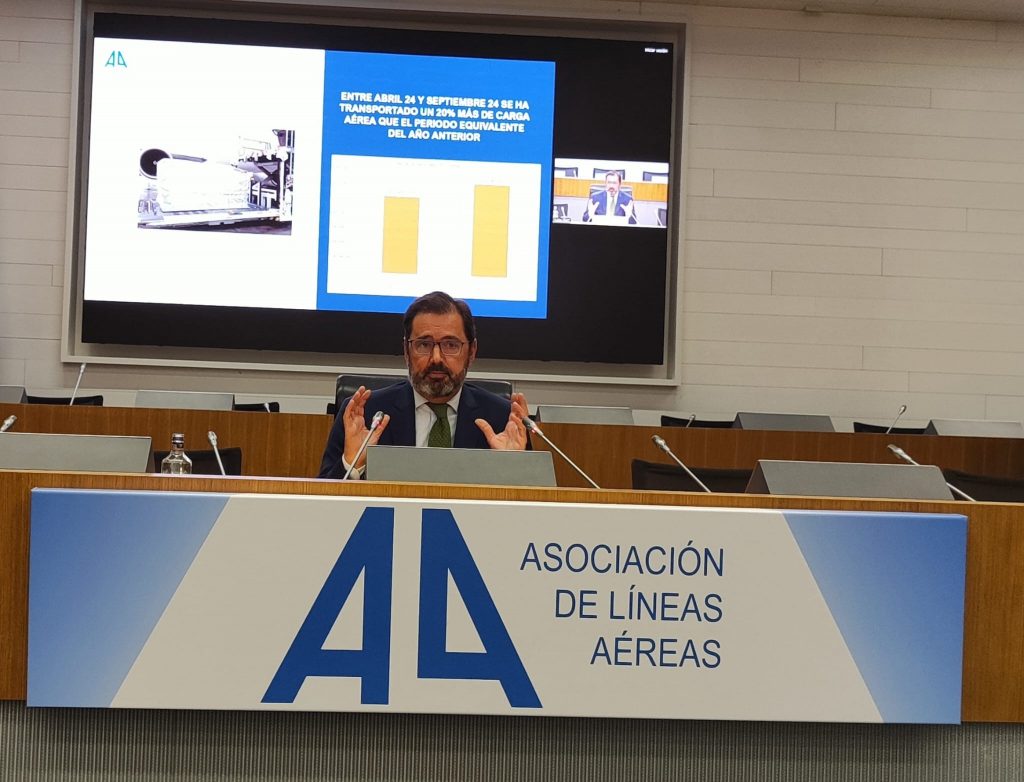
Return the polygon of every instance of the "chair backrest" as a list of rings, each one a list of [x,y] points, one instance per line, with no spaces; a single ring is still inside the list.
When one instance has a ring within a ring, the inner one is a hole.
[[[599,168],[595,167],[593,170],[593,178],[597,179],[605,177],[608,173],[618,173],[625,180],[625,169],[613,169]]]
[[[668,183],[668,172],[658,172],[642,171],[642,181],[649,182]]]
[[[703,428],[733,428],[733,420],[710,420],[693,418],[693,419],[662,415],[661,418],[661,425],[668,427]]]
[[[221,475],[213,449],[191,450],[186,449],[185,453],[192,461],[192,473],[203,475]],[[242,474],[242,447],[224,447],[219,450],[226,474],[238,476]],[[153,450],[152,472],[160,472],[160,464],[169,452],[165,450]]]
[[[657,211],[658,215],[659,226],[663,227],[667,227],[667,208],[659,207]]]
[[[678,466],[633,459],[631,465],[632,488],[639,490],[685,491],[696,492],[704,491]],[[742,469],[691,468],[692,472],[713,492],[736,493],[744,493],[751,476],[752,470]]]
[[[142,408],[213,410],[231,411],[234,401],[234,394],[225,392],[204,392],[149,390],[139,390],[136,394],[135,406]]]
[[[878,425],[855,421],[853,423],[853,432],[858,433],[922,434],[926,433],[924,427],[890,427],[886,425]]]
[[[559,219],[564,219],[568,217],[569,204],[565,203],[555,203],[553,206],[553,212],[555,217]]]
[[[70,406],[72,403],[71,397],[51,397],[26,395],[26,404],[35,404],[58,405]],[[74,406],[103,406],[104,399],[103,395],[89,395],[87,396],[76,396],[73,401]]]
[[[343,401],[351,396],[362,386],[372,391],[389,386],[407,379],[403,376],[391,375],[352,374],[340,374],[336,380],[335,409],[334,415],[341,410]],[[472,379],[467,383],[510,400],[513,391],[513,385],[510,381],[486,379]]]
[[[993,502],[1005,502],[1024,503],[1024,480],[1017,478],[1007,478],[967,473],[962,471],[947,469],[942,471],[946,480],[978,501]]]
[[[270,401],[261,403],[234,403],[231,410],[238,411],[267,412],[276,413],[280,413],[280,403],[276,401]]]
[[[571,423],[632,425],[634,421],[632,409],[627,407],[609,407],[558,405],[539,405],[537,409],[538,420],[544,423]]]
[[[564,177],[578,177],[578,167],[564,167],[554,166],[554,175]]]

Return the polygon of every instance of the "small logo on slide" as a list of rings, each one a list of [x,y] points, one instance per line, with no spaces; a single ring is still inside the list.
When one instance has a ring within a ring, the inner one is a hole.
[[[128,67],[122,52],[119,50],[112,50],[105,63],[105,67]]]

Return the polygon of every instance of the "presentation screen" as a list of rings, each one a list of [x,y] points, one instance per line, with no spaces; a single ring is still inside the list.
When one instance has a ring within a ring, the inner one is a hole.
[[[85,257],[79,259],[83,343],[390,355],[401,353],[401,314],[416,296],[441,289],[468,301],[479,318],[482,357],[509,359],[658,365],[664,363],[675,52],[672,43],[643,41],[105,14],[95,14],[87,78],[89,111],[84,156],[88,173],[81,213]]]

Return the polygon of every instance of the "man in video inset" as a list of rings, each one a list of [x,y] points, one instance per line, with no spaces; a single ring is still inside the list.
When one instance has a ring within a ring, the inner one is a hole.
[[[617,171],[609,171],[605,176],[605,190],[595,193],[591,196],[586,209],[582,218],[584,222],[590,222],[600,216],[628,218],[628,224],[634,225],[637,223],[632,196],[621,189],[622,181],[622,175]]]
[[[318,478],[343,478],[367,435],[373,415],[380,410],[385,414],[379,427],[371,435],[369,444],[522,450],[531,446],[522,420],[528,413],[526,398],[515,392],[509,400],[465,382],[466,374],[478,351],[473,316],[467,304],[437,290],[418,298],[408,308],[404,317],[404,352],[409,378],[373,392],[361,386],[353,396],[342,403],[328,439]],[[366,462],[363,454],[349,477],[360,477]]]

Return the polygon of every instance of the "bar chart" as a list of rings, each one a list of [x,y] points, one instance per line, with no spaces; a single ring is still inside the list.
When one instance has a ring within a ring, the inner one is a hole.
[[[373,295],[416,295],[439,288],[459,297],[520,301],[535,300],[538,287],[538,229],[540,218],[541,167],[537,164],[334,155],[332,159],[327,288],[330,293]]]

